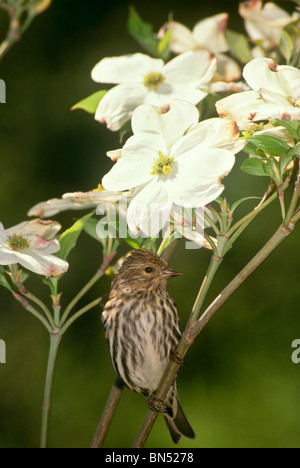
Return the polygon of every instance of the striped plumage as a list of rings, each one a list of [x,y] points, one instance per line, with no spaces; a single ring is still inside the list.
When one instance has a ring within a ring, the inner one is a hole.
[[[164,371],[169,361],[170,351],[176,347],[180,337],[177,308],[173,300],[166,290],[167,279],[179,274],[167,268],[167,264],[153,252],[143,249],[131,252],[121,267],[112,284],[109,298],[102,315],[106,337],[109,344],[111,357],[116,371],[129,389],[148,396],[154,394]],[[193,439],[194,433],[183,412],[179,402],[175,383],[171,388],[166,399],[166,412],[164,416],[174,442],[179,443],[182,434]]]

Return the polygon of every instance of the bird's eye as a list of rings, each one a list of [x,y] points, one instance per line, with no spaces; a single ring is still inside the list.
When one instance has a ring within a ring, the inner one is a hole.
[[[150,267],[146,267],[145,270],[146,273],[150,273],[154,270]]]

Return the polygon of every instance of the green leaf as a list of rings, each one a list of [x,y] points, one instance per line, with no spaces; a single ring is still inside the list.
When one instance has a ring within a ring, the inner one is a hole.
[[[89,218],[91,219],[88,219],[83,228],[86,233],[94,239],[98,241],[99,242],[103,243],[103,239],[102,239],[97,235],[97,231],[96,231],[99,220],[98,220],[94,218]]]
[[[275,121],[271,123],[276,126],[282,126],[286,128],[288,130],[292,137],[298,140],[300,137],[300,122],[298,121],[282,120],[284,121]]]
[[[299,142],[292,148],[290,150],[287,155],[287,156],[291,158],[290,161],[295,157],[299,159],[300,157],[300,142]]]
[[[157,37],[153,32],[153,29],[151,24],[144,21],[142,19],[138,14],[133,6],[129,6],[129,13],[128,22],[127,24],[129,33],[136,39],[139,44],[149,52],[156,57],[159,57],[158,46],[159,41]]]
[[[260,199],[260,197],[254,196],[248,196],[250,197],[245,197],[239,200],[234,203],[233,204],[230,210],[232,214],[233,214],[235,210],[236,210],[239,205],[249,200],[255,200]]]
[[[279,44],[280,50],[284,57],[287,63],[289,64],[293,54],[294,48],[293,40],[292,39],[289,33],[285,30],[283,30],[280,37],[280,42]]]
[[[67,229],[61,236],[59,240],[61,247],[60,251],[57,254],[58,257],[64,260],[66,260],[70,252],[75,245],[77,240],[83,229],[87,221],[94,215],[94,211],[77,220],[71,228]]]
[[[267,175],[264,168],[265,164],[263,160],[259,158],[254,157],[252,158],[248,158],[243,162],[241,166],[241,170],[247,174],[257,176],[267,176]]]
[[[252,135],[246,139],[258,146],[256,147],[262,150],[266,153],[275,156],[280,156],[286,154],[290,150],[290,146],[285,142],[276,137],[269,135]]]
[[[271,158],[270,160],[265,163],[264,167],[266,174],[270,176],[273,179],[277,186],[280,186],[282,183],[282,174],[279,161],[278,162],[275,158]]]
[[[169,28],[164,36],[161,40],[159,40],[157,47],[158,53],[161,58],[166,61],[170,56],[170,43],[173,31],[172,28]]]
[[[248,142],[246,146],[243,149],[244,152],[251,155],[255,155],[266,159],[265,153],[259,148],[257,148],[257,147],[254,143]]]
[[[107,91],[106,90],[102,90],[94,93],[88,97],[82,100],[76,104],[72,106],[71,110],[74,111],[72,110],[80,109],[85,111],[88,113],[93,114],[95,113],[100,102],[102,98],[103,98]]]
[[[228,30],[225,32],[226,38],[230,51],[234,57],[236,57],[240,62],[245,64],[253,59],[250,48],[246,35]]]
[[[0,267],[0,286],[2,286],[9,290],[9,291],[13,291],[13,289],[11,285],[5,276],[6,274],[6,273],[3,267]]]

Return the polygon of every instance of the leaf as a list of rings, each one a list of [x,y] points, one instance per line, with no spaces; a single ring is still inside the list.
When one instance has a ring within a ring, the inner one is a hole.
[[[103,243],[103,239],[102,239],[97,235],[97,231],[96,231],[99,220],[98,220],[94,218],[89,218],[91,219],[88,219],[83,228],[86,233],[94,239],[98,241]]]
[[[94,93],[88,97],[82,100],[76,104],[72,106],[71,110],[74,111],[72,110],[80,109],[85,111],[90,114],[94,114],[95,113],[100,102],[102,98],[103,98],[107,91],[105,90],[101,90]]]
[[[241,199],[237,201],[232,205],[231,210],[230,210],[232,214],[233,214],[235,210],[236,210],[238,206],[246,201],[250,200],[259,199],[260,201],[260,197],[254,196],[250,196]]]
[[[240,62],[245,64],[253,59],[250,48],[246,35],[228,30],[225,32],[226,38],[230,51],[234,57],[236,57]]]
[[[252,135],[246,139],[253,143],[258,147],[258,148],[262,150],[266,153],[275,156],[280,156],[286,154],[290,150],[290,146],[285,142],[276,137],[269,135]]]
[[[2,286],[9,290],[9,291],[13,291],[13,289],[11,285],[7,279],[6,279],[5,275],[6,273],[3,267],[0,267],[0,286]]]
[[[265,158],[266,157],[264,152],[259,148],[257,148],[257,147],[254,143],[248,142],[246,146],[243,149],[244,152],[251,155],[255,155],[261,157],[261,158]]]
[[[77,220],[71,228],[67,229],[61,236],[59,240],[61,247],[60,251],[56,254],[60,259],[66,260],[70,252],[75,245],[77,240],[83,229],[87,221],[94,215],[94,211]]]
[[[273,179],[277,186],[280,186],[282,183],[282,175],[279,160],[278,162],[275,158],[271,158],[270,160],[265,163],[264,167],[266,174],[270,176]]]
[[[166,61],[169,58],[170,54],[170,43],[173,31],[172,28],[169,28],[164,36],[158,43],[157,48],[159,55],[162,59]]]
[[[300,157],[300,142],[299,142],[292,148],[290,150],[286,156],[291,158],[291,160],[295,157],[299,159]]]
[[[280,41],[279,45],[281,53],[282,53],[287,63],[289,64],[293,54],[294,46],[293,41],[290,35],[287,31],[283,30],[280,37]]]
[[[300,137],[300,122],[298,121],[282,120],[284,121],[275,121],[271,123],[276,126],[282,126],[286,128],[288,130],[292,137],[298,140]]]
[[[262,159],[253,157],[254,158],[248,158],[243,162],[241,166],[241,170],[247,174],[257,176],[267,176],[267,175],[264,168],[265,164],[263,160]]]
[[[130,5],[129,10],[128,24],[127,24],[129,33],[136,39],[139,44],[156,57],[160,56],[159,55],[158,50],[158,45],[159,41],[157,37],[153,32],[153,28],[151,24],[144,21],[142,19],[138,14],[134,7]]]

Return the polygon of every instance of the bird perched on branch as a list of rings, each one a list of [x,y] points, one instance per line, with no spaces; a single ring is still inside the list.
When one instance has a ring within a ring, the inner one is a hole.
[[[116,372],[128,388],[136,392],[145,394],[149,400],[155,401],[155,392],[169,361],[171,352],[176,349],[180,336],[177,307],[166,289],[168,279],[181,274],[168,268],[167,264],[155,253],[145,249],[131,251],[125,260],[112,283],[110,294],[102,315],[106,338],[109,344],[110,352]],[[175,381],[170,389],[161,409],[172,438],[176,444],[180,441],[182,435],[189,438],[194,438],[195,434],[182,410],[179,400]]]

